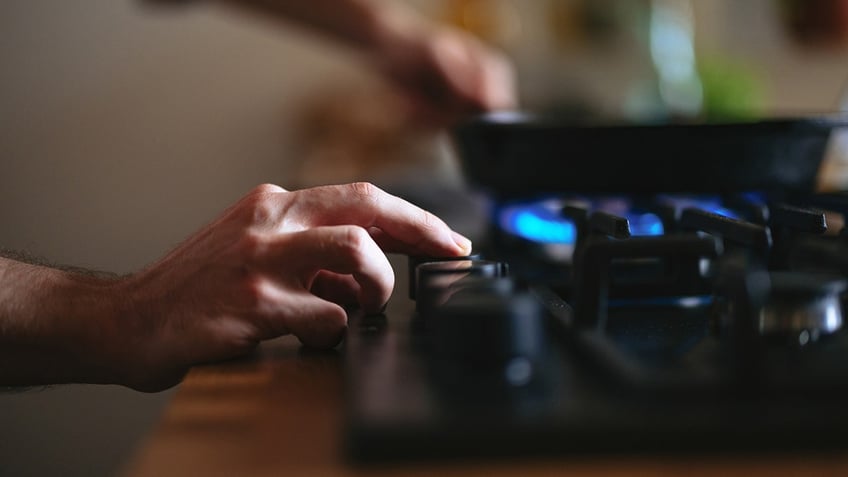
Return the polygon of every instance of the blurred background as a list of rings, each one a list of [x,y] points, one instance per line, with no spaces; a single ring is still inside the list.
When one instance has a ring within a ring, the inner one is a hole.
[[[153,261],[258,183],[273,182],[288,188],[367,179],[429,207],[434,197],[465,200],[462,178],[446,137],[436,132],[416,130],[397,118],[390,92],[348,51],[297,30],[200,3],[181,7],[154,7],[130,0],[0,2],[0,246],[45,257],[49,261],[127,274]],[[409,0],[410,5],[435,20],[465,28],[507,53],[517,68],[522,108],[557,112],[578,119],[636,120],[654,118],[722,120],[823,113],[838,110],[848,72],[848,2],[841,0]],[[142,441],[173,392],[145,395],[113,386],[64,386],[0,395],[0,475],[113,475]],[[840,187],[846,183],[838,150],[828,163],[822,186]],[[473,236],[475,225],[447,215],[454,228]]]

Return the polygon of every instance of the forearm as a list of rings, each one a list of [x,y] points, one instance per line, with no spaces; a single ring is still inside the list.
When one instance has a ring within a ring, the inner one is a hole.
[[[21,262],[0,257],[0,386],[24,386],[71,382],[106,383],[119,381],[119,373],[122,360],[121,347],[114,339],[117,335],[114,329],[115,318],[118,314],[120,295],[115,293],[116,281]]]

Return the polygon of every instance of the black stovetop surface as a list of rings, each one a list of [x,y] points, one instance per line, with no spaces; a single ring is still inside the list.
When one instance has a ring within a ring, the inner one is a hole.
[[[787,305],[787,297],[812,293],[823,265],[836,281],[845,276],[848,236],[823,236],[824,216],[780,205],[763,224],[739,223],[691,211],[674,220],[686,226],[660,237],[633,237],[621,232],[621,223],[601,214],[583,216],[589,234],[581,234],[570,263],[555,263],[539,254],[538,247],[494,232],[472,264],[491,261],[508,264],[509,277],[461,279],[432,295],[422,292],[422,278],[410,275],[411,284],[400,283],[384,316],[352,316],[344,348],[346,372],[346,451],[355,462],[449,458],[542,456],[634,452],[732,452],[845,449],[848,439],[848,331],[844,328],[811,337],[810,333],[762,334],[764,312]],[[835,196],[836,208],[848,211],[848,197]],[[417,303],[404,295],[407,287],[417,290]],[[713,261],[712,273],[704,272],[703,261]],[[399,264],[399,277],[406,277],[405,264]]]
[[[560,322],[570,313],[568,306],[558,302],[551,304],[554,313],[545,312],[545,351],[534,381],[515,388],[494,377],[489,369],[476,369],[433,356],[431,338],[416,329],[414,306],[406,297],[396,297],[386,316],[353,316],[345,346],[347,422],[346,442],[350,457],[357,461],[490,456],[572,455],[576,453],[693,451],[812,450],[843,448],[848,442],[844,429],[848,423],[848,379],[848,359],[833,362],[834,357],[848,357],[848,335],[840,333],[811,349],[777,347],[771,352],[769,370],[776,370],[769,383],[752,389],[737,381],[746,377],[727,362],[735,356],[720,339],[709,335],[704,310],[677,311],[647,310],[625,323],[612,314],[609,336],[593,330],[567,331]],[[543,302],[550,291],[542,288],[535,291]],[[824,369],[819,376],[806,371]]]

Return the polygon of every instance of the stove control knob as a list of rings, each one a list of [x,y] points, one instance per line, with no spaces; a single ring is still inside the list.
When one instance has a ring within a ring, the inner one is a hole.
[[[513,386],[521,386],[530,382],[537,374],[544,350],[544,312],[541,303],[533,296],[526,292],[499,293],[483,288],[469,288],[456,293],[429,320],[431,325],[432,349],[436,362],[456,370],[463,370],[484,376],[488,376]]]
[[[474,253],[468,256],[448,257],[414,256],[408,256],[408,278],[409,288],[408,293],[410,299],[415,300],[416,298],[417,286],[417,267],[422,264],[427,263],[437,263],[458,261],[479,260],[483,257],[478,253]]]
[[[843,319],[841,297],[848,287],[848,282],[842,279],[812,273],[796,272],[771,272],[770,277],[770,296],[760,313],[758,326],[761,335],[787,338],[791,342],[802,346],[815,341],[821,336],[833,334],[843,327]]]
[[[475,279],[492,279],[506,277],[509,269],[505,263],[485,260],[456,260],[454,261],[432,262],[419,264],[416,268],[415,278],[416,288],[416,309],[420,314],[424,314],[446,302],[449,297]]]

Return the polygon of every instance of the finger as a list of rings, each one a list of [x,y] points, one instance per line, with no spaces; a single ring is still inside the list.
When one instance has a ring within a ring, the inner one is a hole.
[[[303,218],[307,226],[325,226],[347,224],[355,225],[365,228],[376,227],[393,239],[400,253],[421,253],[434,256],[456,256],[470,253],[471,244],[469,240],[455,233],[440,219],[431,213],[419,208],[404,200],[386,193],[374,185],[367,183],[356,183],[339,186],[326,186],[291,193],[296,195],[292,207],[296,216]]]
[[[470,37],[464,37],[462,44],[464,50],[462,67],[467,70],[467,74],[463,76],[457,76],[454,71],[446,71],[447,76],[456,80],[454,84],[456,91],[465,98],[467,110],[486,111],[513,108],[516,103],[516,94],[514,82],[514,75],[511,65],[506,58],[477,39]]]
[[[338,304],[343,307],[357,304],[360,291],[360,286],[351,275],[343,275],[331,272],[321,269],[312,284],[310,291],[315,295],[325,300]]]
[[[277,326],[296,336],[305,345],[318,348],[330,348],[336,346],[343,338],[347,324],[347,315],[343,308],[337,304],[326,301],[307,292],[303,292],[286,295],[285,299],[289,304],[274,318],[279,321]]]
[[[319,227],[280,236],[272,239],[262,247],[267,251],[256,256],[257,266],[272,270],[283,270],[296,276],[304,290],[309,290],[318,274],[323,270],[344,275],[351,275],[359,287],[357,300],[365,312],[379,312],[388,300],[394,285],[394,273],[385,255],[362,227],[348,225]]]
[[[412,248],[407,244],[391,237],[382,230],[373,226],[368,231],[374,240],[385,253],[397,253],[420,256],[434,256],[427,252],[426,248],[414,247]],[[450,233],[454,236],[454,241],[458,243],[467,243],[467,245],[463,245],[463,255],[470,255],[472,248],[470,241],[459,233],[453,231]]]
[[[476,108],[480,107],[475,101],[477,97],[476,87],[479,82],[479,76],[476,66],[476,60],[472,55],[468,40],[464,35],[448,34],[442,34],[435,39],[432,45],[433,61],[442,78],[445,88],[455,103],[463,104],[463,109],[469,103]]]
[[[448,35],[443,36],[441,42],[436,43],[435,62],[443,76],[450,93],[450,98],[458,112],[470,113],[514,107],[516,97],[512,67],[505,57],[470,35]]]
[[[255,342],[249,343],[255,346],[258,342],[284,335],[292,334],[298,337],[306,345],[323,348],[335,346],[343,336],[347,321],[346,313],[341,306],[322,299],[303,289],[299,290],[278,286],[270,280],[262,282],[259,292],[259,304],[252,315],[254,322],[250,325],[254,331],[235,332],[234,326],[247,325],[237,320],[220,320],[211,324],[219,330],[204,342],[208,348],[209,343],[215,343],[215,336],[250,336]],[[220,330],[221,325],[229,328],[226,333]]]
[[[495,54],[491,54],[482,58],[483,63],[481,67],[483,69],[482,82],[480,89],[482,93],[482,101],[485,109],[490,110],[495,110],[514,109],[517,105],[515,82],[514,73],[510,64],[503,58]]]

